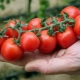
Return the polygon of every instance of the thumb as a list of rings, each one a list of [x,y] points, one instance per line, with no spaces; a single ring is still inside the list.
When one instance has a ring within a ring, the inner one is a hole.
[[[31,62],[30,61],[27,65],[26,63],[25,70],[29,72],[36,71],[42,73],[44,73],[44,75],[47,71],[47,67],[48,63],[47,65],[47,60],[41,59],[37,59],[39,60],[35,60]]]

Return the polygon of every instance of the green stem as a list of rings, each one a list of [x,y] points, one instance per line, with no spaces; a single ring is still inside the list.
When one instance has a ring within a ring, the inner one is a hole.
[[[46,26],[38,29],[37,27],[36,31],[39,31],[39,29],[42,30],[48,29],[50,27],[54,27],[54,26],[62,24],[70,21],[72,19],[66,19],[66,20],[59,22],[57,22],[53,24],[50,26]],[[32,32],[34,32],[34,28],[33,30],[25,30],[25,31],[23,30],[22,32],[28,32],[26,31]],[[74,23],[74,20],[73,21]]]
[[[22,32],[21,30],[15,29],[18,33],[18,39],[15,39],[14,37],[14,42],[18,45],[20,46],[20,36]]]
[[[2,29],[2,31],[0,33],[1,36],[3,36],[5,32],[6,32],[8,28],[12,28],[10,26],[9,27]]]
[[[69,23],[70,23],[70,22],[74,24],[76,22],[72,19],[70,19],[66,17],[65,19],[64,17],[64,21],[62,21],[58,22],[54,17],[51,22],[53,23],[49,26],[47,25],[47,21],[45,21],[44,27],[40,28],[35,28],[31,30],[22,30],[22,28],[20,27],[16,27],[16,24],[14,28],[13,28],[9,26],[9,27],[2,30],[2,34],[3,33],[9,28],[10,28],[17,31],[18,33],[18,39],[15,39],[14,37],[14,42],[19,45],[20,45],[20,37],[21,33],[28,32],[35,32],[33,33],[39,32],[35,35],[40,36],[40,31],[48,29],[46,30],[50,31],[54,30],[53,29],[53,27],[57,26],[58,28],[60,32],[63,32],[64,31],[66,27],[65,28],[64,24]],[[59,31],[57,30],[58,31],[54,31],[50,33],[49,31],[50,35],[51,35]],[[58,26],[56,25],[60,25]],[[20,24],[20,26],[21,26],[21,25]],[[51,30],[51,29],[52,29],[53,30]]]
[[[28,0],[28,5],[27,14],[29,17],[31,13],[30,9],[31,11],[31,4],[32,0]]]

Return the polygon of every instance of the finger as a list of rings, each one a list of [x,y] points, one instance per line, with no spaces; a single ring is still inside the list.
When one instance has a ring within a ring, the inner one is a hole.
[[[69,65],[69,62],[64,59],[66,58],[53,58],[49,60],[47,60],[41,59],[33,61],[29,63],[25,66],[25,70],[28,71],[36,71],[46,74],[50,74],[61,73],[67,71],[68,71],[68,69],[67,65]],[[64,55],[65,49],[64,51],[60,51],[59,54],[63,53]]]
[[[38,60],[33,61],[27,64],[26,63],[25,70],[29,72],[35,71],[46,74],[48,63],[47,65],[47,60],[42,59],[38,59]]]

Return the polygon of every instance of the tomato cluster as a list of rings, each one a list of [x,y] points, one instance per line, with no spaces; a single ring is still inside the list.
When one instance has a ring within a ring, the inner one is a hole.
[[[67,48],[71,46],[73,44],[78,40],[78,37],[76,36],[80,36],[80,10],[77,8],[73,6],[67,6],[69,7],[65,7],[62,11],[61,10],[60,17],[55,17],[46,19],[45,21],[39,18],[35,18],[31,20],[28,24],[29,25],[24,25],[23,26],[24,22],[17,20],[10,20],[6,25],[6,26],[5,30],[1,30],[0,35],[0,44],[1,54],[3,57],[5,59],[9,61],[13,61],[18,60],[22,58],[24,54],[24,51],[30,52],[34,52],[37,48],[40,52],[47,54],[49,54],[57,48],[57,44],[61,46],[63,48]],[[72,23],[72,20],[76,22]],[[66,15],[66,16],[63,15],[67,14]],[[44,22],[44,26],[43,24]],[[71,25],[73,26],[70,26]]]

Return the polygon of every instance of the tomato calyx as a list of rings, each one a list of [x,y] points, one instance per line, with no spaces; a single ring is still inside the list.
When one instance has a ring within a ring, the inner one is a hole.
[[[24,26],[27,26],[29,24],[22,24],[22,17],[20,17],[19,21],[17,21],[13,18],[11,19],[15,21],[15,23],[16,23],[14,28],[12,29],[20,28]]]
[[[75,20],[71,18],[68,18],[68,14],[64,12],[64,15],[60,14],[61,17],[63,17],[63,21],[59,22],[59,26],[58,31],[60,32],[64,32],[66,30],[66,26],[71,26],[72,28],[75,22]],[[71,23],[71,24],[70,25],[70,23]]]
[[[49,27],[48,32],[49,35],[51,36],[55,35],[55,31],[51,28],[53,27]]]
[[[60,27],[58,29],[59,32],[63,32],[67,29],[66,28],[63,24],[60,24]]]
[[[42,20],[41,18],[41,24],[44,28],[45,26],[44,25],[47,18],[43,18]]]
[[[14,25],[15,23],[14,27],[8,26],[9,27],[13,28],[15,30],[17,28],[22,28],[23,26],[27,26],[29,24],[24,24],[23,20],[22,22],[22,17],[20,17],[19,20],[12,18],[4,22],[10,23],[11,20],[14,21]]]
[[[42,19],[41,24],[45,26],[40,28],[35,28],[31,30],[24,30],[21,28],[23,25],[27,25],[25,24],[21,24],[22,20],[21,19],[18,21],[15,20],[16,19],[11,19],[15,21],[16,25],[15,23],[15,27],[13,27],[9,26],[0,33],[0,35],[4,35],[4,34],[8,28],[10,28],[18,32],[18,38],[16,39],[13,35],[14,41],[15,43],[20,46],[20,37],[22,33],[28,32],[32,32],[36,34],[36,36],[39,36],[37,37],[41,36],[41,33],[39,33],[43,30],[48,30],[48,34],[51,36],[53,36],[58,32],[64,32],[66,29],[67,24],[68,26],[71,25],[71,26],[74,25],[75,22],[74,19],[67,17],[69,16],[65,13],[63,14],[58,15],[60,16],[64,19],[61,21],[59,21],[57,16],[57,19],[56,17],[52,17],[51,15],[51,20],[48,20],[45,18]],[[53,27],[54,29],[56,25],[57,26],[57,30],[53,30]],[[47,25],[47,22],[51,22],[51,25]],[[35,27],[34,25],[33,27]],[[60,18],[60,17],[59,16],[59,18]],[[69,24],[70,23],[72,24]]]

